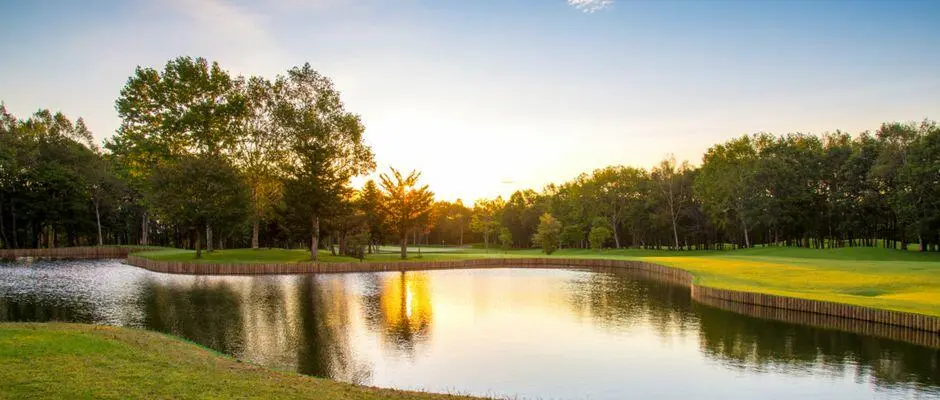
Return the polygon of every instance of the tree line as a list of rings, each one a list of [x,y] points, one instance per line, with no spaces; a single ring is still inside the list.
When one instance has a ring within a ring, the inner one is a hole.
[[[517,191],[506,200],[500,198],[478,202],[474,208],[475,227],[486,235],[508,228],[513,243],[520,248],[538,245],[539,229],[546,214],[560,223],[559,242],[563,247],[628,247],[682,249],[708,249],[745,248],[760,245],[821,248],[859,246],[905,249],[915,243],[922,251],[940,251],[940,128],[932,121],[917,123],[886,123],[874,132],[866,132],[853,136],[841,131],[819,135],[800,134],[776,135],[762,133],[738,137],[710,147],[698,167],[668,157],[650,169],[616,166],[599,169],[561,184],[549,184],[540,193],[532,190]]]
[[[504,248],[555,247],[709,249],[763,245],[811,247],[874,246],[901,248],[916,242],[922,250],[940,251],[940,131],[934,122],[883,124],[878,130],[853,136],[839,131],[820,136],[800,134],[778,136],[764,133],[736,138],[709,148],[698,167],[669,157],[650,169],[609,166],[541,190],[519,190],[507,198],[481,199],[473,203],[436,201],[418,172],[387,171],[354,190],[351,179],[375,171],[374,154],[363,138],[365,128],[359,116],[347,110],[332,82],[305,63],[273,78],[236,76],[202,58],[181,57],[170,61],[161,69],[138,67],[128,79],[115,103],[122,125],[100,148],[80,117],[76,121],[44,109],[25,119],[16,118],[0,105],[0,245],[7,248],[118,244],[158,245],[209,251],[225,247],[307,248],[317,260],[317,249],[361,257],[381,244],[397,244],[406,258],[408,244],[497,246]]]

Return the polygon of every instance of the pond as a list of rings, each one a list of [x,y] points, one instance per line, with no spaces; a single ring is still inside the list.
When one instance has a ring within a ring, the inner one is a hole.
[[[124,265],[119,260],[0,263],[0,321],[72,321],[144,328],[173,334],[256,364],[373,386],[516,398],[549,399],[615,399],[626,398],[695,399],[896,398],[940,398],[940,350],[879,338],[749,317],[694,303],[687,288],[636,278],[624,272],[551,269],[496,269],[269,276],[189,276],[160,274]]]

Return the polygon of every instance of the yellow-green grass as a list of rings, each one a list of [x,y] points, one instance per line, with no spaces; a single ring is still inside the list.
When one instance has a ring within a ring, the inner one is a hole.
[[[805,249],[793,248],[765,247],[731,251],[679,251],[629,249],[604,251],[563,249],[550,256],[564,258],[594,258],[640,260],[682,268],[695,274],[697,283],[711,287],[774,294],[940,316],[940,254],[873,248]],[[265,249],[261,250],[239,249],[218,251],[205,255],[201,262],[236,262],[259,263],[309,261],[309,253],[302,250]],[[420,259],[412,248],[408,261],[424,261],[511,257],[545,257],[536,249],[511,251],[462,249],[441,252],[423,249]],[[162,250],[137,254],[149,258],[163,260],[193,260],[193,252],[185,250]],[[367,254],[365,262],[385,262],[399,260],[399,254]],[[324,262],[358,261],[352,258],[334,256],[321,251],[320,260]]]
[[[242,362],[170,336],[143,330],[78,324],[42,323],[0,323],[0,398],[60,398],[74,399],[177,398],[200,399],[236,398],[296,399],[470,399],[455,396],[371,388],[268,369]]]

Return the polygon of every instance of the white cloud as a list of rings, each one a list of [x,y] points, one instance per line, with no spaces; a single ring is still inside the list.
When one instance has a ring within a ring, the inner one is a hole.
[[[605,9],[610,8],[613,4],[613,0],[567,0],[567,3],[571,6],[586,13],[591,13]]]

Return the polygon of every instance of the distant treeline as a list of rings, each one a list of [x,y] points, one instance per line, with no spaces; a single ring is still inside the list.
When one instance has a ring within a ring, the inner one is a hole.
[[[917,243],[922,250],[939,251],[940,237],[940,130],[934,122],[885,124],[873,133],[866,131],[854,137],[839,131],[820,136],[803,134],[777,136],[765,133],[741,137],[710,147],[698,168],[668,158],[649,170],[618,166],[600,169],[559,185],[549,185],[541,192],[517,191],[506,202],[501,199],[478,203],[477,209],[494,208],[494,228],[507,227],[519,246],[529,246],[541,214],[548,212],[563,223],[562,245],[572,247],[601,246],[688,249],[709,249],[763,245],[807,247],[880,246],[903,249],[906,244]]]
[[[350,178],[374,171],[372,150],[362,142],[364,129],[359,116],[347,111],[331,81],[304,64],[272,79],[234,76],[201,58],[182,57],[168,62],[162,70],[139,68],[131,75],[115,104],[122,122],[118,132],[99,149],[82,120],[43,110],[25,119],[16,118],[0,105],[0,247],[27,248],[106,244],[150,244],[185,248],[240,247],[328,248],[342,252],[384,243],[458,245],[480,242],[518,248],[532,247],[540,223],[550,226],[539,242],[556,240],[563,247],[628,247],[702,249],[772,245],[809,247],[884,246],[900,249],[917,242],[923,250],[940,251],[940,130],[935,123],[885,123],[875,133],[775,136],[767,133],[741,137],[709,148],[699,168],[669,158],[649,170],[622,166],[603,168],[564,183],[514,193],[507,199],[478,200],[472,208],[458,202],[432,202],[429,188],[418,185],[418,174],[385,174],[378,184],[369,180],[361,190],[351,189]]]

